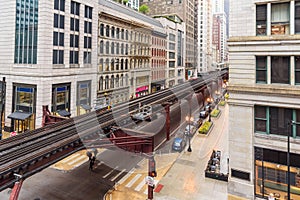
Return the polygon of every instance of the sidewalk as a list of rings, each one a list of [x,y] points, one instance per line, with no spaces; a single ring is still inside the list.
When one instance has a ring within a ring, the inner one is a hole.
[[[172,154],[168,154],[160,157],[156,156],[157,163],[162,162],[169,163],[171,164],[165,166],[165,169],[157,169],[158,177],[155,178],[156,182],[156,188],[158,187],[162,190],[154,192],[154,200],[225,200],[229,199],[234,200],[243,200],[240,198],[228,195],[227,190],[227,182],[219,181],[214,179],[206,178],[204,172],[213,149],[221,151],[221,171],[227,173],[228,169],[227,161],[228,153],[228,104],[224,106],[218,106],[221,111],[221,116],[218,118],[211,118],[214,123],[214,126],[208,136],[201,136],[196,133],[191,142],[192,152],[187,152],[186,150],[180,154],[176,153]],[[124,184],[119,184],[115,190],[109,192],[106,196],[106,200],[112,199],[117,200],[129,199],[134,200],[143,200],[147,199],[147,186],[144,184],[145,192],[138,192],[132,189],[124,187]],[[169,161],[173,159],[175,162],[171,163]],[[137,169],[134,173],[139,173]],[[140,167],[142,168],[147,166],[147,165]]]

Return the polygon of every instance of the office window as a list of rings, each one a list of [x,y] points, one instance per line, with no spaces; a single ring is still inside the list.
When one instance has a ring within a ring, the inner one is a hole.
[[[256,8],[256,35],[266,35],[267,18],[267,5],[257,5]]]
[[[91,43],[92,38],[90,37],[84,36],[84,48],[92,48],[91,45],[92,41]]]
[[[53,45],[56,46],[64,46],[64,33],[57,32],[53,32]]]
[[[55,28],[59,28],[64,29],[64,18],[65,16],[64,15],[54,14],[54,26]]]
[[[71,14],[78,15],[79,17],[80,13],[80,3],[72,1],[71,2]]]
[[[91,34],[92,32],[92,22],[84,21],[84,33],[88,33]]]
[[[64,62],[64,51],[62,50],[53,50],[53,60],[52,58],[53,62],[51,63],[56,64],[63,64]]]
[[[300,1],[295,1],[295,31],[296,35],[298,33],[299,35],[300,31]]]
[[[260,106],[255,106],[255,132],[267,133],[267,114],[266,107]]]
[[[107,40],[106,45],[106,54],[109,54],[110,49],[109,46],[109,42]]]
[[[86,6],[85,7],[85,18],[93,19],[92,18],[92,7]]]
[[[74,18],[70,18],[70,30],[73,31],[79,31],[79,19]]]
[[[295,56],[295,84],[298,84],[296,85],[300,84],[300,56]]]
[[[295,113],[296,111],[296,119],[295,120],[296,122],[300,122],[300,109],[296,109]],[[300,137],[300,125],[296,125],[296,137]]]
[[[169,43],[169,49],[171,50],[175,50],[175,43]]]
[[[65,0],[54,0],[54,9],[56,10],[65,11]]]
[[[120,52],[119,51],[119,47],[120,49],[119,43],[116,43],[116,52],[117,56]]]
[[[79,35],[70,34],[70,47],[74,47],[78,48],[79,46]]]
[[[111,45],[111,54],[114,54],[115,53],[114,49],[115,47],[114,42],[112,42]]]
[[[169,59],[175,59],[175,53],[173,52],[169,52]]]
[[[39,0],[24,1],[26,0],[18,0],[16,4],[15,30],[15,48],[14,63],[19,64],[37,64],[37,54],[38,26]]]
[[[256,83],[267,83],[267,56],[257,56],[256,59]]]
[[[70,61],[69,59],[70,64],[78,64],[78,55],[79,57],[78,53],[79,55],[78,51],[70,51]]]
[[[120,37],[120,29],[118,27],[116,30],[116,38],[119,39]]]
[[[271,59],[271,83],[279,83],[290,84],[290,57],[286,56],[272,56]]]
[[[290,7],[290,3],[289,2],[287,3],[282,3],[272,4],[271,7],[271,34],[274,35],[281,34],[279,35],[285,34],[289,34],[289,24],[290,19],[289,17],[290,13],[289,11]]]
[[[171,41],[175,41],[175,35],[170,33],[169,36],[169,40]]]
[[[84,64],[91,64],[91,52],[84,52]]]

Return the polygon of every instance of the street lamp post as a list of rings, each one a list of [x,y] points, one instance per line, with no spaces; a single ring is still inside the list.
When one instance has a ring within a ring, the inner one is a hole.
[[[189,140],[189,146],[187,150],[188,152],[192,152],[190,140],[191,140],[190,136],[191,132],[190,126],[191,128],[191,122],[193,121],[193,117],[191,115],[191,111],[190,109],[189,116],[186,116],[186,120],[189,124],[189,132],[187,136]]]
[[[287,191],[288,195],[288,200],[290,200],[290,138],[291,130],[293,125],[300,125],[300,122],[296,122],[292,120],[288,123],[289,127],[288,133],[287,144],[287,159],[288,175],[287,173],[288,177],[287,175],[288,183],[288,189]]]

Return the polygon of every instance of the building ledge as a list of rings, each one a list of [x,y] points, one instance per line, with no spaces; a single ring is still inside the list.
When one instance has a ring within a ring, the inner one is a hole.
[[[256,95],[268,95],[287,96],[300,97],[300,86],[290,85],[285,85],[269,84],[263,85],[265,84],[247,85],[240,85],[234,84],[236,85],[228,85],[227,88],[228,92],[231,93],[244,94],[248,94],[250,93]]]
[[[279,35],[261,36],[242,36],[230,37],[228,41],[229,42],[240,42],[257,41],[275,41],[292,40],[300,40],[300,34],[295,34],[297,35]]]

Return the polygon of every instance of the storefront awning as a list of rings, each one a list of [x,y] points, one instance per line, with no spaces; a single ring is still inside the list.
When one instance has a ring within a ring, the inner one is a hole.
[[[32,113],[22,112],[17,111],[15,112],[14,112],[9,115],[8,114],[8,118],[14,119],[17,120],[24,120],[28,118],[32,115]]]
[[[59,113],[58,114],[64,117],[70,117],[71,113],[65,110],[61,110],[57,112]]]
[[[81,107],[86,110],[91,110],[93,108],[89,105],[85,104],[81,104]]]

